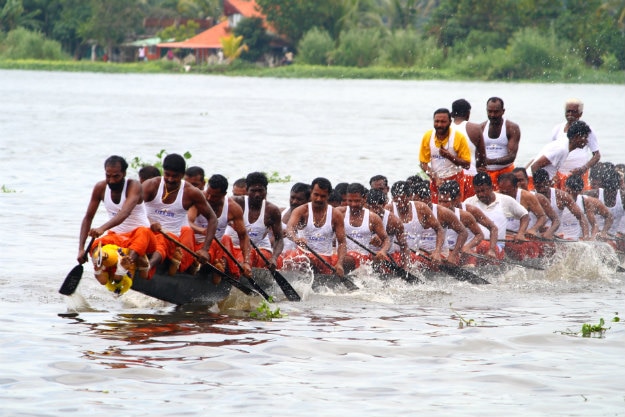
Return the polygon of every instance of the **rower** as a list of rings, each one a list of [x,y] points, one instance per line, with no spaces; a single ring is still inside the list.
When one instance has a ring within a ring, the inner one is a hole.
[[[290,191],[289,203],[289,207],[285,208],[281,211],[281,216],[283,236],[286,238],[287,225],[293,210],[298,207],[309,202],[311,192],[310,187],[308,184],[297,182],[292,187]],[[293,256],[292,254],[288,255],[287,254],[294,251],[298,251],[297,247],[293,241],[289,239],[284,239],[284,248],[281,257]]]
[[[494,192],[493,185],[490,175],[486,173],[480,172],[473,179],[476,195],[465,200],[467,205],[473,205],[477,207],[497,225],[498,235],[498,241],[496,257],[503,260],[504,252],[509,254],[513,251],[506,250],[510,247],[515,250],[522,256],[522,245],[526,240],[525,235],[529,221],[529,216],[527,210],[513,198],[503,194]],[[506,230],[509,218],[519,219],[519,229],[516,235],[514,235],[510,241],[506,241]]]
[[[80,264],[86,261],[84,245],[88,235],[96,239],[90,250],[95,259],[103,260],[103,252],[95,254],[96,248],[111,245],[124,249],[119,263],[124,265],[124,269],[129,270],[144,278],[148,278],[149,261],[146,254],[156,251],[156,243],[153,235],[149,228],[150,224],[147,217],[142,192],[142,187],[139,181],[125,178],[128,165],[124,158],[113,154],[104,161],[105,179],[96,183],[93,189],[89,203],[81,224],[79,239],[79,247],[77,259]],[[102,270],[96,265],[95,277],[103,286],[112,281],[121,282],[123,276],[114,277]],[[108,214],[108,220],[97,228],[92,228],[92,223],[101,201]],[[118,261],[113,263],[111,258],[111,267],[117,267]],[[117,258],[117,250],[114,257]]]
[[[546,223],[548,219],[537,197],[531,192],[521,189],[517,184],[517,178],[514,173],[505,173],[498,176],[499,192],[513,198],[527,210],[530,218],[526,234],[536,238],[541,237],[541,229]],[[553,243],[533,241],[529,241],[524,244],[526,257],[534,258],[543,256],[547,254],[553,254],[555,250]],[[514,218],[508,218],[507,232],[514,234],[518,233],[520,221]]]
[[[604,164],[603,173],[603,177],[601,183],[602,187],[595,190],[590,190],[585,194],[598,198],[608,209],[611,213],[614,221],[608,231],[609,234],[614,235],[618,233],[623,234],[624,230],[621,226],[625,217],[625,194],[621,190],[621,183],[622,179],[618,172],[611,166]],[[600,217],[598,221],[599,228],[603,228],[604,224]]]
[[[366,261],[382,262],[387,260],[387,253],[390,247],[390,240],[380,217],[365,207],[365,198],[367,191],[363,185],[358,183],[352,183],[347,188],[346,192],[347,206],[340,208],[344,216],[344,222],[345,234],[351,238],[346,241],[346,253],[344,266],[346,271],[350,271],[356,269]],[[381,242],[380,249],[373,255],[359,245],[368,247],[374,237],[377,237],[377,241]]]
[[[442,228],[443,228],[447,238],[449,230],[453,232],[453,238],[454,242],[452,251],[450,250],[446,239],[443,245],[443,254],[447,257],[447,261],[457,265],[460,260],[462,250],[468,237],[468,232],[465,226],[461,222],[458,216],[451,210],[443,206],[433,203],[431,198],[430,189],[426,181],[415,188],[415,201],[424,203],[429,207]],[[436,247],[437,231],[432,228],[425,228],[421,234],[418,247],[430,253]]]
[[[391,187],[392,202],[386,208],[398,217],[403,224],[408,247],[411,252],[417,252],[414,256],[410,255],[413,261],[421,260],[418,255],[420,237],[423,231],[428,228],[433,228],[436,232],[436,240],[435,247],[430,255],[431,259],[436,263],[440,263],[442,259],[441,254],[445,240],[445,232],[427,204],[413,201],[409,197],[414,193],[406,181],[397,181]]]
[[[295,242],[299,247],[313,249],[315,253],[302,250],[301,254],[305,256],[315,272],[328,274],[334,272],[318,259],[317,255],[334,268],[339,277],[344,277],[344,269],[343,264],[346,252],[346,242],[344,226],[344,218],[342,212],[337,208],[330,206],[328,202],[332,189],[331,183],[327,178],[319,177],[312,180],[310,202],[294,209],[291,213],[287,227],[287,237]],[[336,253],[333,252],[333,243],[336,239]]]
[[[165,233],[189,248],[195,247],[195,242],[193,230],[187,226],[187,212],[193,205],[208,221],[204,244],[196,253],[202,262],[210,262],[208,250],[215,233],[217,220],[214,212],[207,202],[202,192],[189,183],[183,180],[186,162],[181,155],[173,153],[166,156],[163,161],[163,176],[146,180],[143,184],[143,196],[146,206],[147,215],[151,223],[151,228],[156,234],[157,247],[150,259],[150,267],[154,268],[166,259],[170,259],[171,263],[168,273],[172,275],[178,271],[183,272],[194,263],[194,258],[186,251],[182,253],[176,244],[163,236],[160,232]]]
[[[530,182],[525,167],[519,167],[512,170],[517,180],[517,187],[526,191],[531,191],[532,193],[537,199],[547,217],[547,221],[545,224],[546,230],[542,230],[542,236],[546,239],[552,239],[560,226],[560,219],[558,215],[551,205],[550,200],[543,195],[536,192],[533,188],[533,180],[532,183],[532,189],[529,188]]]
[[[220,265],[227,265],[229,272],[238,276],[239,272],[247,277],[251,277],[251,269],[250,256],[251,250],[248,237],[243,218],[243,210],[232,198],[227,197],[228,181],[223,175],[213,174],[208,181],[206,189],[202,191],[207,201],[217,216],[217,223],[215,236],[230,253],[234,253],[234,247],[231,237],[224,233],[228,225],[236,232],[241,250],[241,256],[243,260],[241,264],[243,271],[239,271],[238,266],[217,242],[210,242],[209,255],[219,269]],[[195,207],[191,207],[188,212],[188,218],[189,226],[195,231],[196,251],[204,243],[206,228],[208,223],[204,216],[200,215]]]
[[[581,234],[580,239],[587,240],[590,238],[588,221],[582,211],[577,205],[571,196],[567,192],[551,187],[551,181],[548,172],[542,168],[534,172],[533,179],[536,192],[541,194],[549,200],[552,207],[558,214],[561,223],[560,228],[562,228],[562,215],[566,209],[577,219],[581,228]]]
[[[591,196],[581,194],[584,187],[584,182],[581,176],[577,175],[571,175],[566,179],[565,186],[565,191],[570,194],[573,199],[587,217],[591,231],[590,233],[591,237],[606,240],[609,238],[609,231],[613,223],[613,216],[609,209],[605,206],[601,200]],[[579,239],[581,232],[581,228],[579,223],[575,217],[567,210],[562,216],[562,224],[561,231],[564,239]],[[600,224],[598,217],[602,220]]]
[[[261,267],[280,268],[279,257],[283,249],[282,223],[280,210],[276,205],[266,200],[268,181],[267,176],[261,172],[252,172],[246,176],[245,180],[247,195],[243,196],[236,196],[232,199],[243,209],[243,220],[251,243],[257,247],[269,261],[269,266],[255,250],[251,251],[250,260],[252,267]],[[240,263],[245,261],[238,233],[230,224],[226,229],[225,233],[231,237],[234,247],[234,254]],[[273,244],[269,238],[269,229],[273,235]]]
[[[456,216],[466,228],[468,234],[466,242],[460,249],[462,254],[461,259],[461,263],[465,265],[476,265],[476,259],[467,255],[472,252],[483,242],[487,244],[484,240],[484,230],[491,235],[489,231],[494,229],[491,245],[496,249],[497,241],[497,232],[496,227],[493,222],[481,213],[477,207],[471,206],[467,206],[460,201],[460,185],[455,181],[447,181],[440,186],[439,191],[439,205],[453,211]],[[458,244],[458,233],[452,229],[448,229],[446,237],[447,241],[447,245],[451,248],[456,248]],[[487,227],[483,229],[469,210],[478,211]],[[495,250],[493,249],[491,256],[495,257]],[[483,251],[488,252],[489,247]]]
[[[408,267],[411,258],[404,231],[404,226],[400,219],[394,214],[384,207],[387,202],[386,193],[378,189],[371,189],[367,194],[366,200],[368,209],[382,218],[382,222],[391,242],[391,246],[388,253],[391,258],[401,267]],[[369,247],[372,251],[377,252],[382,248],[382,242],[374,236]]]

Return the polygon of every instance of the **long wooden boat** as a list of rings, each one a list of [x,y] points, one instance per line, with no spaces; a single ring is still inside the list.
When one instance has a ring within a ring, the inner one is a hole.
[[[228,280],[222,279],[217,285],[213,280],[212,272],[207,267],[202,267],[196,275],[192,275],[184,273],[179,273],[173,276],[168,275],[165,269],[159,269],[151,279],[134,278],[131,289],[152,297],[178,305],[189,304],[212,304],[221,301],[229,295],[232,285]]]

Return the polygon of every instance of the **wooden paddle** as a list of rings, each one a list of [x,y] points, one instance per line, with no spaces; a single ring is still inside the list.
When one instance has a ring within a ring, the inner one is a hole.
[[[220,247],[237,266],[243,274],[243,267],[234,256],[231,252],[230,253],[220,240],[215,236],[214,239]],[[263,289],[263,288],[258,285],[252,277],[245,277],[250,283],[254,289],[262,295],[267,301],[271,301],[270,297]]]
[[[202,258],[196,253],[185,245],[169,235],[165,232],[161,230],[159,231],[164,237],[172,242],[193,256],[199,261],[209,266],[212,271],[218,274],[227,280],[230,284],[249,296],[256,294],[259,294],[254,290],[249,288],[238,281],[224,272],[220,270],[213,265],[202,260]]]
[[[305,248],[316,257],[327,267],[332,271],[334,275],[338,275],[335,267],[334,267],[322,257],[306,243],[304,243]],[[346,276],[342,277],[337,277],[345,286],[349,291],[354,291],[360,289],[357,285]]]
[[[418,277],[412,274],[407,270],[402,268],[394,262],[392,258],[389,256],[389,260],[383,261],[383,265],[388,268],[394,272],[403,279],[410,283],[423,283],[423,281]],[[345,236],[359,246],[368,252],[372,255],[376,253],[352,237],[348,235]]]
[[[438,264],[439,269],[459,281],[466,281],[476,285],[489,284],[491,283],[484,279],[469,271],[463,269],[444,260]],[[430,253],[422,249],[419,250],[424,253],[420,253],[412,248],[410,250],[414,253],[419,255],[423,257],[427,260],[433,263],[434,261],[428,256]]]
[[[83,274],[84,270],[83,264],[80,263],[74,267],[68,274],[59,290],[60,294],[69,296],[73,294],[77,288],[79,284]],[[87,262],[88,258],[88,254],[96,238],[92,237],[88,244],[83,257],[83,261]]]
[[[266,264],[267,268],[289,301],[299,301],[302,299],[299,295],[283,275],[273,268],[269,261],[258,247],[250,240],[250,244],[256,251]]]

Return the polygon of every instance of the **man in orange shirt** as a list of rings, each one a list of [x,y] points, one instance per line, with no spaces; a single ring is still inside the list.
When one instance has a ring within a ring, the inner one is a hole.
[[[448,109],[442,108],[434,111],[434,128],[427,131],[422,138],[419,156],[421,169],[431,178],[430,184],[432,203],[438,203],[438,188],[444,181],[455,180],[460,184],[464,184],[464,176],[463,169],[469,169],[471,158],[471,153],[466,136],[452,127],[451,114]]]

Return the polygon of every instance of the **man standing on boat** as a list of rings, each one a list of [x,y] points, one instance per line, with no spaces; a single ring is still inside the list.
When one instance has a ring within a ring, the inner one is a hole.
[[[590,127],[584,122],[579,120],[572,123],[567,132],[567,140],[562,140],[552,141],[544,147],[531,165],[531,169],[534,174],[536,170],[543,168],[547,171],[551,180],[556,180],[558,170],[567,159],[568,155],[574,150],[583,148],[587,145],[590,132]]]
[[[521,132],[518,124],[504,118],[505,109],[503,100],[498,97],[492,97],[487,100],[487,105],[486,109],[488,120],[484,122],[480,125],[483,133],[486,155],[486,169],[496,190],[497,179],[500,174],[513,171],[521,136]]]
[[[343,277],[345,274],[343,265],[346,253],[346,241],[344,225],[344,216],[340,210],[329,205],[329,197],[332,191],[331,182],[325,178],[319,177],[312,181],[310,202],[300,206],[292,211],[287,227],[287,238],[291,239],[301,248],[301,252],[306,256],[316,272],[325,273],[331,273],[328,267],[318,259],[317,255],[334,268],[338,277]],[[336,240],[336,253],[333,253],[333,244]],[[306,251],[302,248],[306,248],[316,252]]]
[[[390,247],[390,240],[380,217],[365,207],[365,198],[367,191],[363,185],[358,183],[353,183],[348,186],[346,194],[347,206],[340,208],[344,216],[344,224],[346,237],[350,237],[346,242],[346,248],[347,252],[344,265],[346,271],[356,270],[363,262],[371,260],[378,262],[382,262],[387,260],[387,254]],[[380,249],[373,255],[359,245],[368,247],[375,236],[381,244]]]
[[[252,249],[250,253],[251,267],[262,267],[279,268],[279,257],[283,249],[283,243],[281,214],[279,208],[274,204],[266,200],[268,180],[265,174],[261,172],[254,172],[247,175],[245,180],[247,195],[233,197],[234,201],[243,209],[243,219],[252,247],[256,246],[268,260],[271,265],[267,265],[256,249]],[[238,234],[232,226],[228,226],[225,233],[233,240],[235,255],[240,262],[245,262],[244,256]],[[269,238],[269,229],[273,235],[273,244]]]
[[[570,175],[581,175],[584,182],[584,190],[590,190],[588,175],[590,169],[598,163],[601,157],[597,138],[593,130],[589,127],[588,141],[586,146],[582,148],[572,150],[568,155],[565,161],[559,166],[554,185],[557,188],[564,189],[566,180]],[[568,138],[567,133],[572,123],[580,120],[583,114],[584,104],[580,99],[572,98],[565,101],[565,117],[566,121],[555,126],[552,132],[551,141],[561,140],[568,143]],[[592,156],[588,159],[588,151],[592,152]]]
[[[99,246],[112,245],[129,249],[128,254],[124,258],[125,269],[134,269],[139,271],[139,275],[146,279],[148,262],[146,254],[154,251],[156,247],[155,239],[149,228],[150,224],[147,217],[142,195],[142,187],[139,181],[125,178],[128,165],[124,158],[113,154],[104,162],[105,174],[105,180],[98,182],[94,187],[88,207],[81,224],[79,239],[78,263],[84,263],[86,258],[84,246],[87,236],[98,238],[91,247],[92,251]],[[108,220],[98,228],[92,228],[92,222],[101,201],[108,214]],[[96,277],[101,284],[107,284],[108,278],[103,274],[99,274],[96,270]]]
[[[150,259],[150,267],[154,268],[160,264],[166,259],[170,259],[171,263],[168,273],[173,276],[176,272],[184,272],[194,263],[194,258],[186,252],[182,252],[173,242],[163,236],[162,233],[166,233],[189,248],[195,248],[195,243],[193,230],[187,226],[187,212],[191,207],[195,206],[199,214],[203,215],[207,220],[205,240],[203,247],[197,251],[197,255],[205,262],[210,262],[208,250],[215,233],[217,221],[216,215],[209,205],[201,191],[189,183],[183,180],[186,164],[184,158],[178,154],[168,154],[163,161],[163,176],[146,180],[143,184],[143,196],[151,226],[157,240],[157,249]]]
[[[457,130],[464,134],[468,140],[468,144],[471,151],[471,156],[470,167],[464,170],[464,183],[462,185],[464,199],[474,195],[473,185],[472,181],[478,170],[486,170],[485,160],[486,156],[485,151],[483,132],[479,124],[469,122],[471,107],[470,103],[464,99],[458,99],[452,103],[452,108],[451,113],[453,120],[452,126]]]
[[[211,260],[228,266],[228,271],[236,275],[240,272],[247,277],[251,277],[250,244],[243,218],[243,209],[231,198],[227,197],[228,181],[223,175],[215,174],[210,177],[206,189],[202,191],[207,201],[217,216],[217,223],[214,241],[210,243],[209,253]],[[204,242],[208,220],[198,212],[197,208],[191,207],[188,212],[188,221],[191,228],[195,232],[196,250],[200,249]],[[239,239],[243,262],[241,264],[243,271],[239,271],[238,267],[215,240],[219,239],[223,246],[233,255],[234,247],[231,237],[224,232],[229,224],[234,229]],[[204,184],[203,175],[201,181],[192,174],[196,171],[191,171],[189,168],[184,178],[197,186]]]
[[[455,180],[462,185],[464,181],[463,169],[469,169],[471,160],[471,153],[467,138],[458,130],[452,127],[451,115],[448,109],[441,108],[434,111],[434,128],[427,131],[422,138],[419,155],[420,167],[431,179],[430,185],[432,200],[435,204],[438,200],[438,186],[447,180]]]

